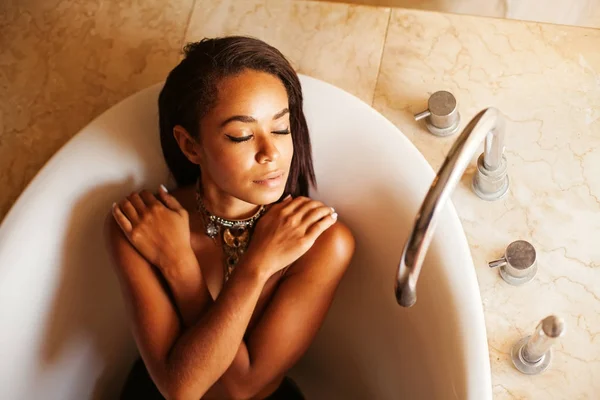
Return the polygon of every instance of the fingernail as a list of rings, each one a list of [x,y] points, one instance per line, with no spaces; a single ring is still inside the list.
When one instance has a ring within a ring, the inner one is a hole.
[[[337,220],[338,216],[339,215],[335,212],[331,214],[331,217],[335,220]]]
[[[283,199],[286,200],[288,199],[291,198],[291,194],[289,194]]]
[[[162,184],[161,183],[160,188],[166,193],[168,193],[168,191],[166,187]]]
[[[335,209],[332,207],[330,207],[332,213],[335,213]]]

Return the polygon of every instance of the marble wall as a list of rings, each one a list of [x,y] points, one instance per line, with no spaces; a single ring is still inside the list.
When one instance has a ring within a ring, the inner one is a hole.
[[[327,0],[332,1],[357,4],[364,4],[376,6],[409,8],[443,12],[520,20],[588,27],[600,28],[600,0],[465,0]]]
[[[69,139],[95,117],[125,97],[164,78],[177,61],[193,0],[174,0],[167,2],[159,0],[114,2],[98,0],[77,1],[73,0],[2,0],[0,7],[0,221],[28,183],[48,159]]]

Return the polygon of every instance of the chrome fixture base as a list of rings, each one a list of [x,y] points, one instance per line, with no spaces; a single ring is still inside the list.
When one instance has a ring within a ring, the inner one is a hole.
[[[460,122],[460,115],[458,114],[454,123],[454,124],[444,128],[439,128],[433,125],[427,120],[425,122],[427,129],[434,135],[440,137],[446,137],[455,134],[458,130]]]
[[[484,152],[478,157],[476,173],[473,175],[472,188],[476,195],[480,198],[487,201],[493,201],[501,199],[507,194],[509,186],[509,178],[507,174],[507,161],[505,155],[502,156],[499,167],[494,170],[487,169],[484,164]]]
[[[532,375],[538,374],[549,368],[553,357],[552,346],[565,332],[565,324],[563,319],[552,315],[545,318],[538,324],[534,333],[519,340],[511,349],[511,358],[515,367],[521,372],[525,374]]]
[[[528,375],[537,375],[547,370],[551,363],[553,355],[552,349],[549,349],[537,362],[531,363],[525,360],[522,353],[523,349],[531,337],[531,335],[519,340],[511,349],[511,358],[514,366],[521,372]]]

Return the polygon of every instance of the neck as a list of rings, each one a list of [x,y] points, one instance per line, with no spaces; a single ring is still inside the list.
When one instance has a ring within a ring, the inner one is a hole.
[[[240,220],[249,218],[256,214],[261,206],[245,202],[221,191],[217,188],[211,185],[203,186],[202,200],[207,210],[212,214],[219,217],[230,220]]]

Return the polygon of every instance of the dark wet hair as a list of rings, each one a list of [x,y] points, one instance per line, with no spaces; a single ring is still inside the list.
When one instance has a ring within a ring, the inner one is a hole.
[[[200,120],[216,105],[218,84],[223,78],[234,75],[248,69],[269,73],[279,78],[284,85],[287,92],[290,112],[290,126],[294,150],[289,176],[286,185],[284,196],[288,194],[307,196],[311,185],[317,185],[313,168],[311,146],[308,128],[303,111],[303,99],[300,82],[295,71],[280,51],[264,42],[254,38],[238,36],[210,39],[204,39],[199,42],[189,43],[183,49],[185,57],[169,74],[161,91],[158,102],[159,110],[160,139],[164,158],[179,187],[195,183],[200,174],[199,166],[189,161],[183,153],[173,135],[173,127],[179,124],[195,138],[199,138]]]

